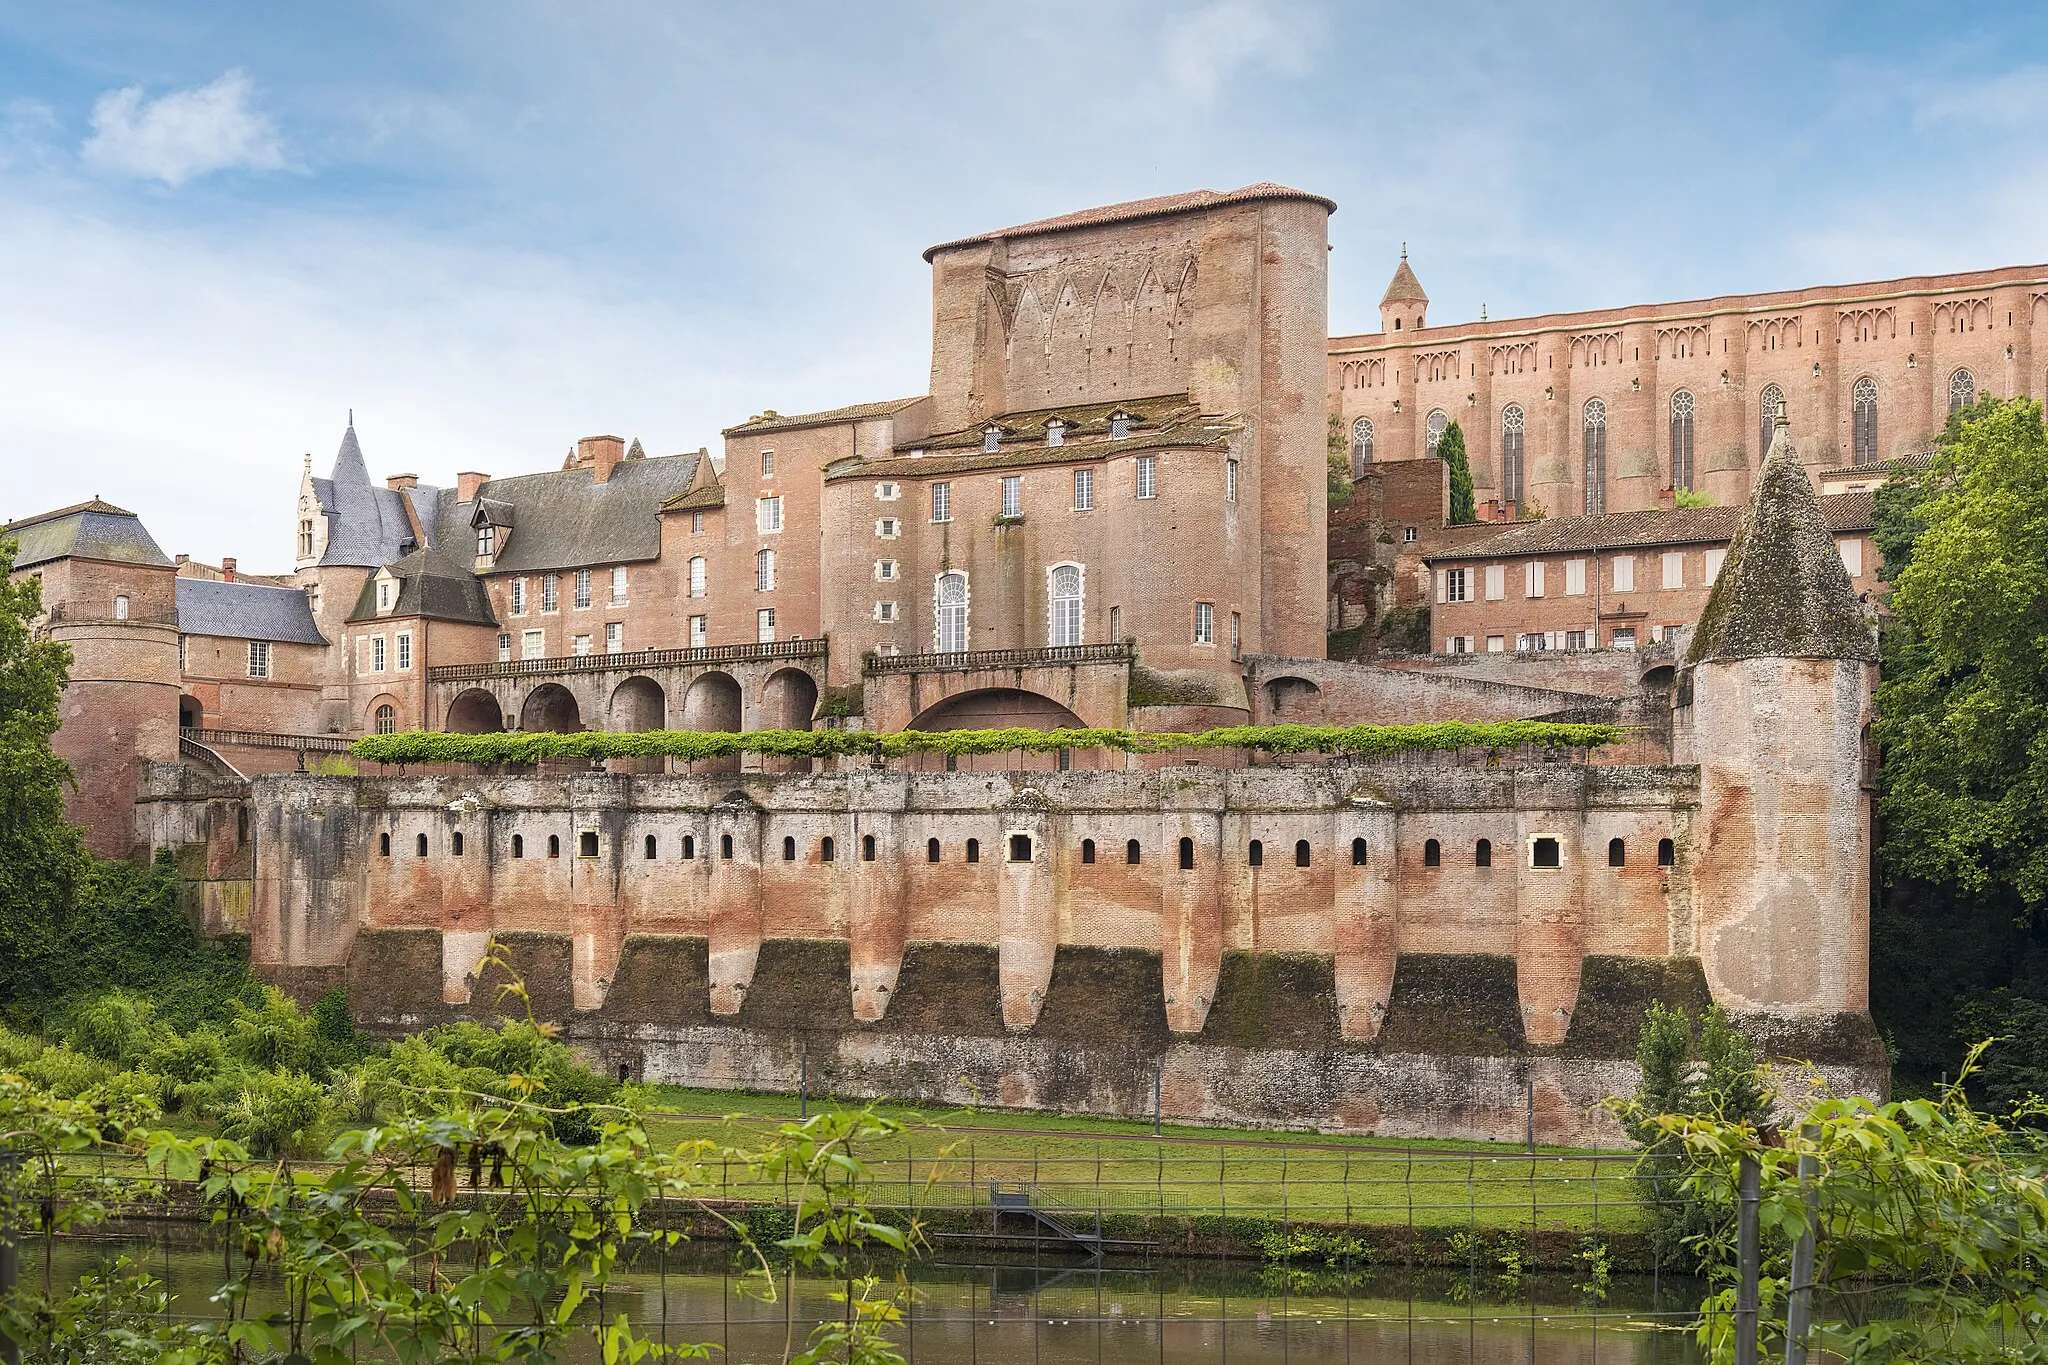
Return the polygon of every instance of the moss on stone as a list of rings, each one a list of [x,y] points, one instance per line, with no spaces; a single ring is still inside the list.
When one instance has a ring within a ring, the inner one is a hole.
[[[1002,1037],[1008,1032],[1002,1016],[998,950],[994,946],[916,942],[906,944],[898,977],[885,1017],[879,1024],[860,1027],[888,1033],[975,1037]]]
[[[1338,1045],[1340,1029],[1336,1000],[1334,959],[1328,955],[1263,953],[1230,950],[1223,953],[1217,992],[1198,1040],[1211,1044],[1252,1050],[1273,1048],[1324,1051]]]
[[[1517,1056],[1526,1050],[1521,1020],[1516,961],[1511,956],[1464,954],[1404,954],[1398,957],[1387,1016],[1378,1040],[1379,1050],[1453,1056]]]
[[[1701,964],[1697,958],[1655,959],[1589,955],[1583,964],[1580,989],[1568,1035],[1559,1051],[1566,1056],[1633,1059],[1647,1010],[1654,1000],[1681,1009],[1697,1021],[1713,1003]]]
[[[713,1020],[709,1008],[708,941],[698,936],[631,935],[625,941],[603,1011],[606,1018],[625,1023],[651,1023],[674,1026],[710,1024]]]
[[[760,944],[753,980],[743,998],[737,1022],[746,1027],[769,1029],[851,1031],[855,1026],[852,1012],[850,946],[844,941],[767,939]]]
[[[1163,1001],[1161,956],[1157,951],[1063,945],[1058,948],[1043,1010],[1031,1032],[1036,1036],[1096,1045],[1112,1042],[1131,1053],[1152,1056],[1165,1050],[1171,1040]]]

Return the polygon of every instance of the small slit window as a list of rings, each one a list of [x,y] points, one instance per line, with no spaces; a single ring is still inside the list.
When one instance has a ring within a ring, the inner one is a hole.
[[[548,838],[548,846],[547,855],[549,859],[558,859],[560,855],[560,841],[559,836],[550,834]]]
[[[1028,834],[1011,834],[1009,838],[1009,861],[1016,863],[1029,863],[1032,859],[1032,837]]]
[[[874,862],[877,857],[877,842],[874,834],[862,835],[862,861]]]
[[[658,845],[657,836],[650,834],[644,837],[644,858],[651,861],[656,859],[658,855]]]
[[[927,842],[927,863],[937,863],[941,861],[942,848],[940,839],[930,838]]]
[[[1082,839],[1080,849],[1080,860],[1083,865],[1093,865],[1096,860],[1096,845],[1094,839]]]
[[[379,844],[378,850],[379,856],[387,858],[391,856],[391,835],[387,832],[378,834]]]
[[[1126,861],[1128,865],[1139,865],[1141,861],[1141,845],[1137,839],[1127,840],[1126,853]]]
[[[1530,861],[1532,867],[1554,869],[1561,867],[1561,848],[1559,840],[1552,836],[1537,836],[1531,841]]]
[[[797,856],[796,842],[793,837],[785,836],[782,842],[782,857],[784,861],[794,862]]]
[[[579,856],[586,858],[596,858],[599,853],[599,843],[598,834],[594,831],[582,831],[579,838]]]
[[[720,838],[720,852],[722,860],[731,860],[734,856],[733,837],[729,834],[722,834]]]
[[[970,864],[977,864],[980,860],[980,848],[978,839],[969,838],[965,844],[965,861]]]
[[[693,835],[686,834],[681,838],[681,859],[686,860],[695,860],[695,844]]]
[[[1659,839],[1657,850],[1657,862],[1660,867],[1671,867],[1675,865],[1675,848],[1674,841],[1669,838]]]
[[[1194,842],[1191,837],[1184,837],[1180,839],[1178,844],[1179,866],[1181,870],[1192,870],[1195,865],[1195,855]]]
[[[524,859],[524,846],[523,835],[514,834],[511,839],[511,857],[515,859]]]
[[[428,840],[426,834],[422,833],[416,836],[416,856],[423,857],[427,856],[428,850]]]
[[[1298,840],[1295,845],[1295,866],[1302,868],[1310,867],[1312,863],[1312,849],[1308,840]]]
[[[1434,868],[1441,866],[1442,858],[1440,841],[1432,837],[1425,842],[1423,862],[1425,867]]]
[[[1249,866],[1256,868],[1263,866],[1263,845],[1261,840],[1252,840],[1248,846],[1247,855],[1247,861]]]
[[[462,832],[457,831],[452,834],[451,841],[451,848],[452,856],[460,858],[464,855],[465,837]]]
[[[1351,842],[1351,861],[1353,866],[1366,866],[1368,862],[1368,848],[1367,841],[1362,837],[1356,837]]]
[[[830,836],[826,836],[820,839],[819,850],[820,861],[827,863],[835,862],[836,850],[834,839]]]
[[[1490,868],[1492,864],[1492,845],[1490,840],[1482,838],[1476,841],[1474,852],[1474,866],[1479,867]]]
[[[1619,838],[1609,840],[1607,860],[1610,867],[1620,868],[1626,866],[1626,845],[1624,840]]]

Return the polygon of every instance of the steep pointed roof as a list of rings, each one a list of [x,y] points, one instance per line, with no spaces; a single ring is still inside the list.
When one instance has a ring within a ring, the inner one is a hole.
[[[1400,262],[1381,300],[1382,306],[1395,302],[1428,302],[1428,297],[1408,262],[1407,252],[1404,243]]]
[[[1807,658],[1876,661],[1876,650],[1869,626],[1809,478],[1790,439],[1787,425],[1779,424],[1754,491],[1693,636],[1687,659],[1689,663],[1752,658]]]
[[[407,509],[405,492],[373,485],[351,420],[340,443],[330,478],[312,480],[329,522],[326,550],[319,562],[323,565],[375,567],[390,563],[419,548],[419,534]],[[420,507],[421,526],[432,525],[432,508]],[[436,489],[417,490],[421,501]]]

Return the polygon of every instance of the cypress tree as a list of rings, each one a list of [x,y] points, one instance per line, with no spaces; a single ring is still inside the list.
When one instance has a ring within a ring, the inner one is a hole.
[[[1450,525],[1474,524],[1477,520],[1474,491],[1464,436],[1458,422],[1452,421],[1438,440],[1437,454],[1450,468]]]

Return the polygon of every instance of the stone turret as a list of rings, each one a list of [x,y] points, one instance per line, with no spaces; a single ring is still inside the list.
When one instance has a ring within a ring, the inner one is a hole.
[[[1715,999],[1733,1012],[1811,1018],[1864,1014],[1868,1007],[1869,801],[1864,785],[1864,731],[1870,715],[1878,659],[1872,633],[1781,415],[1757,485],[1688,650],[1691,748],[1700,766],[1700,812],[1690,855],[1696,862],[1696,946]]]
[[[1383,296],[1380,306],[1383,332],[1412,331],[1426,327],[1427,295],[1409,264],[1404,242],[1400,262]]]

